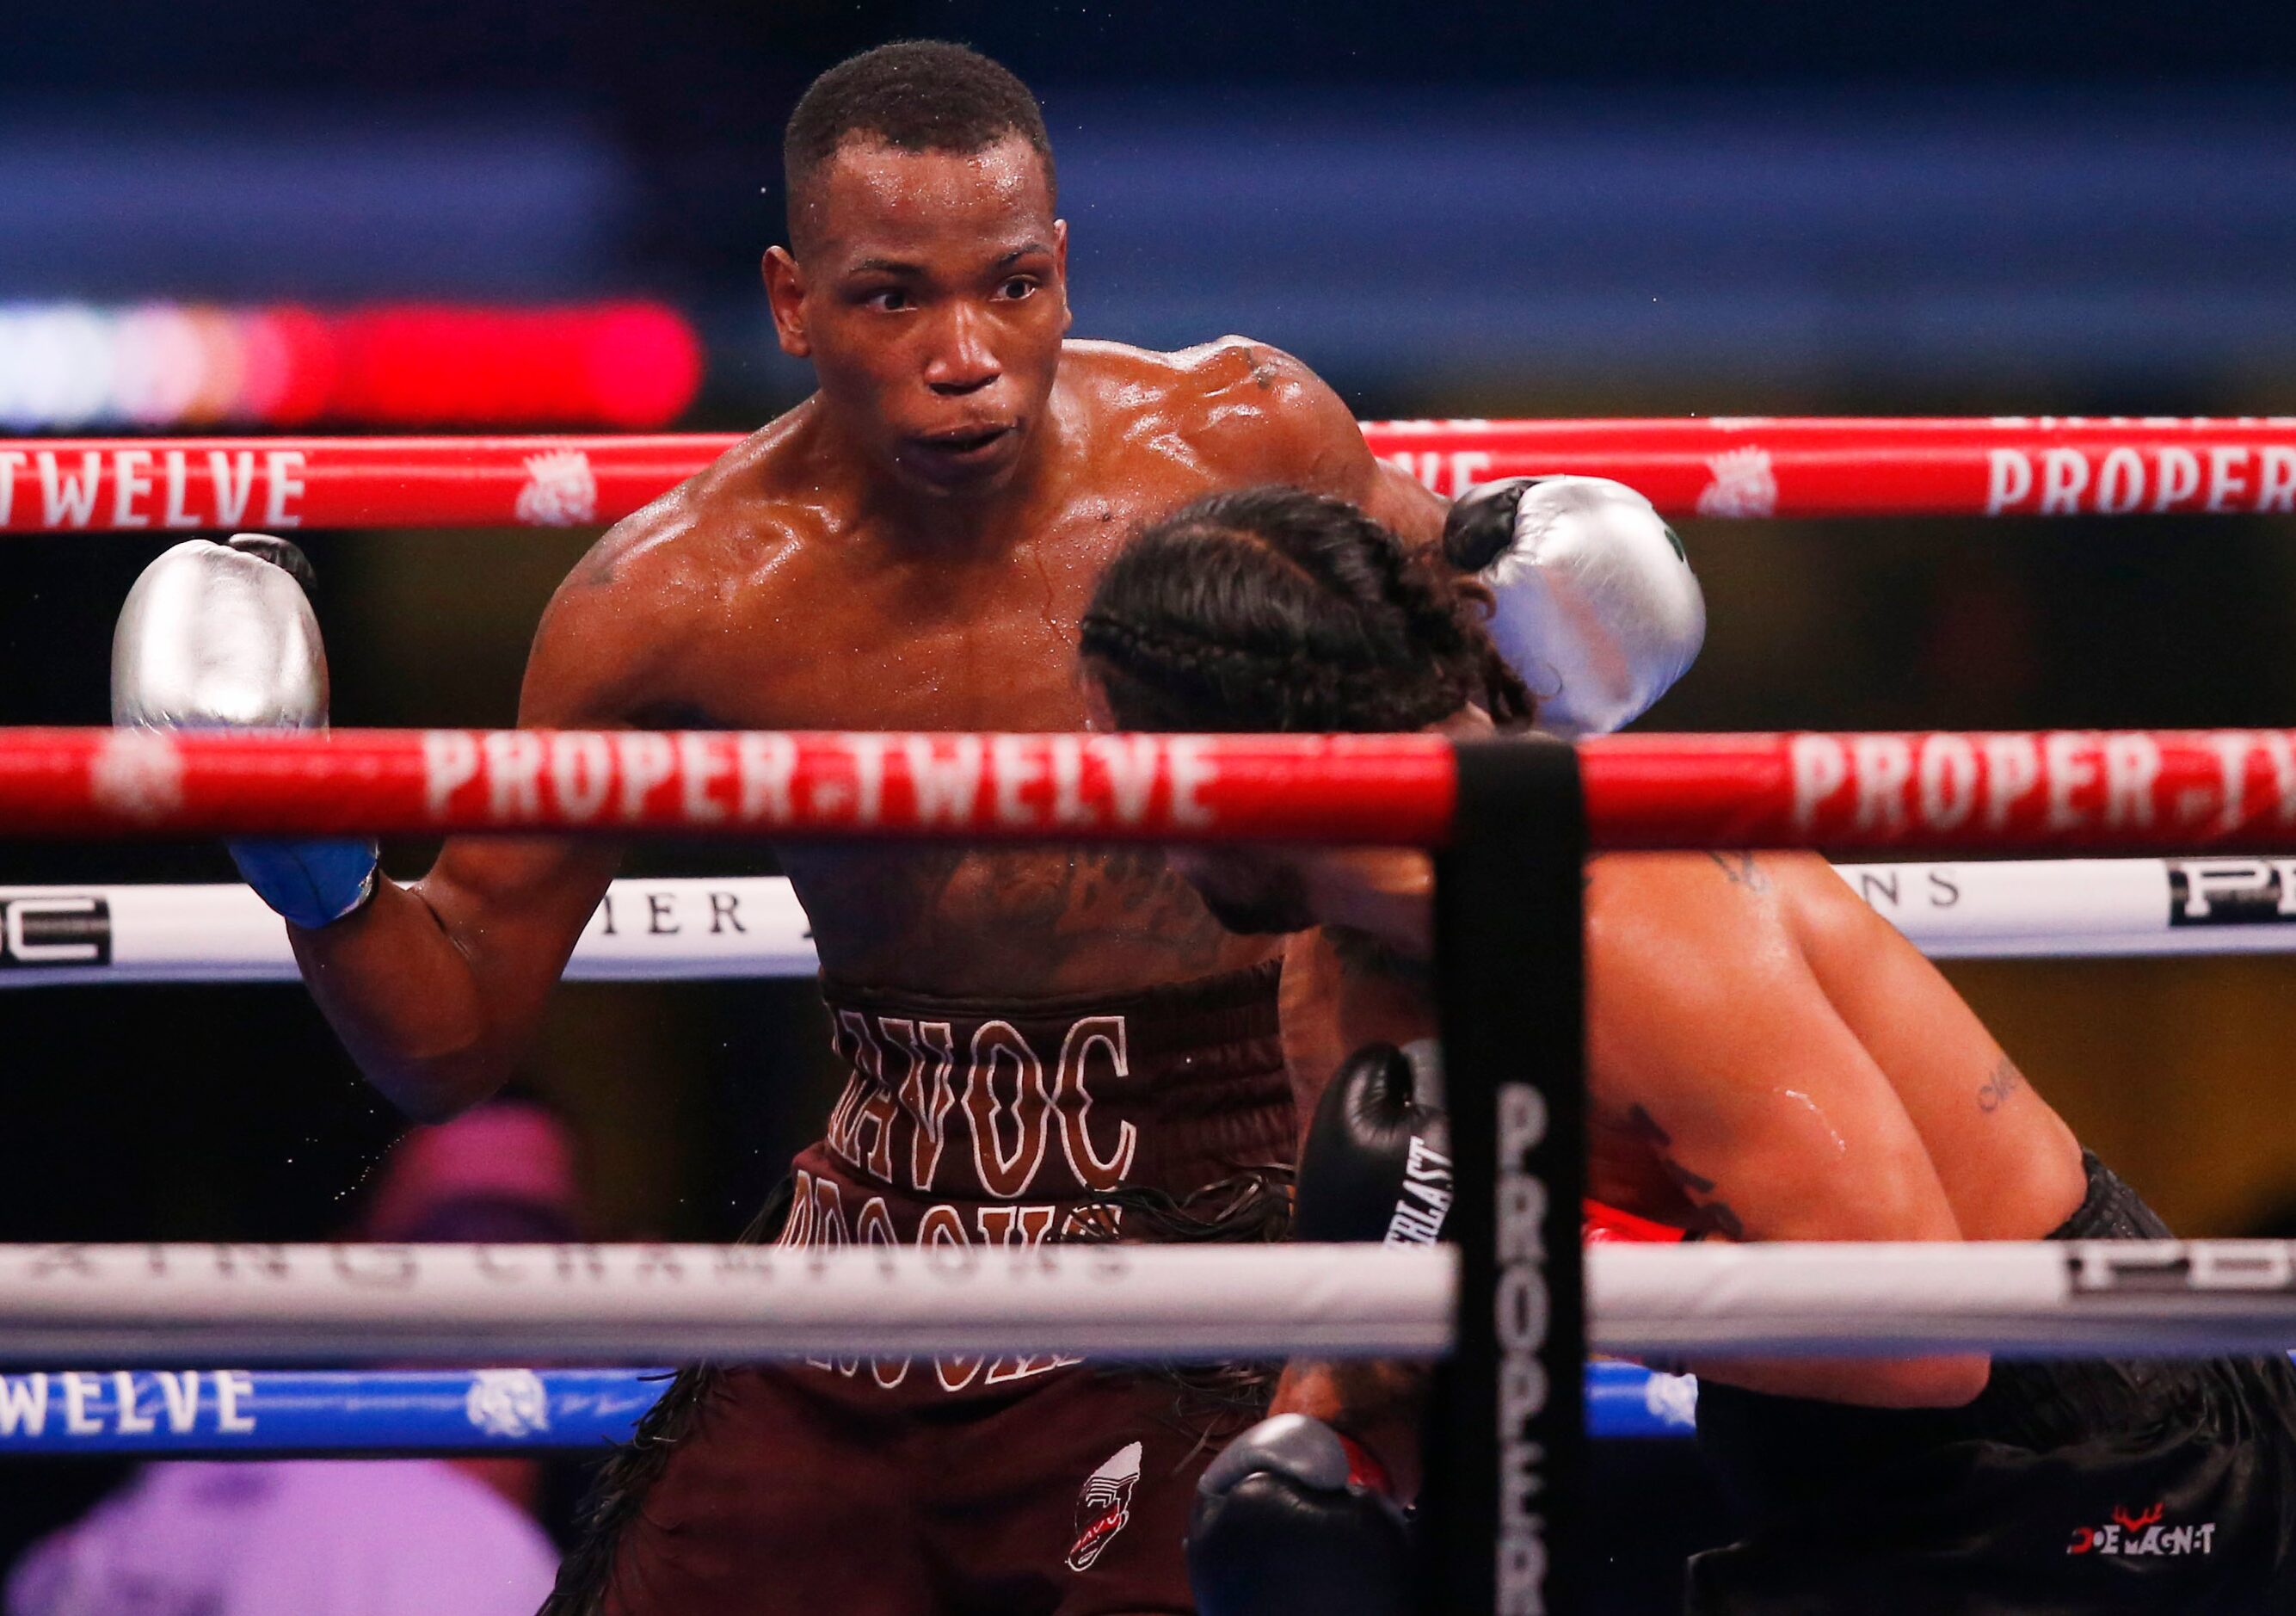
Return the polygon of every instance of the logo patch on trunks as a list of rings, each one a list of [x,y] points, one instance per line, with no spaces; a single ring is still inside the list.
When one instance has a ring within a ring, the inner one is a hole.
[[[2096,1554],[2119,1556],[2210,1554],[2215,1522],[2164,1527],[2165,1503],[2158,1502],[2141,1511],[2115,1506],[2108,1521],[2097,1526],[2075,1527],[2066,1552],[2070,1554]]]
[[[1078,1533],[1065,1561],[1070,1570],[1081,1572],[1090,1567],[1129,1520],[1129,1506],[1141,1471],[1144,1444],[1136,1441],[1116,1452],[1087,1478],[1080,1494],[1077,1519]]]

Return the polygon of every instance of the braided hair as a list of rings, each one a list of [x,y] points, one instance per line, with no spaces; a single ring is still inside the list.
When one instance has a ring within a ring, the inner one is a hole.
[[[1529,722],[1536,703],[1495,649],[1481,621],[1486,604],[1468,584],[1345,501],[1272,485],[1201,498],[1142,530],[1104,573],[1081,623],[1080,648],[1105,690],[1119,721],[1132,729],[1231,732],[1391,732],[1421,729],[1474,703],[1503,728]]]

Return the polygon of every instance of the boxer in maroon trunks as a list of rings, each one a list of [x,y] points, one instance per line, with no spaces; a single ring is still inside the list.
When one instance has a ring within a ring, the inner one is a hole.
[[[619,1546],[581,1571],[595,1609],[705,1612],[734,1610],[1152,1612],[1192,1609],[1177,1563],[1193,1483],[1205,1462],[1250,1415],[1151,1374],[1112,1374],[1054,1356],[820,1360],[796,1371],[739,1368],[688,1372],[608,1496],[601,1535]],[[787,1245],[922,1243],[959,1248],[1027,1246],[1050,1239],[1155,1236],[1177,1226],[1271,1238],[1287,1220],[1282,1186],[1250,1169],[1290,1161],[1297,1132],[1276,1024],[1274,964],[1136,994],[1004,1005],[829,988],[839,1054],[852,1073],[823,1140],[800,1154],[779,1241]],[[648,1436],[680,1425],[659,1467],[644,1464]]]
[[[781,348],[814,365],[816,394],[603,538],[553,598],[529,657],[520,721],[533,727],[1060,731],[1086,727],[1075,652],[1078,624],[1101,569],[1136,528],[1206,492],[1281,481],[1357,502],[1396,529],[1432,543],[1442,503],[1372,456],[1344,404],[1295,360],[1234,338],[1171,356],[1066,340],[1065,239],[1042,115],[1011,74],[959,46],[915,42],[870,52],[824,74],[797,108],[786,137],[791,244],[768,253],[764,275]],[[855,1080],[824,1143],[800,1162],[806,1198],[782,1233],[789,1240],[1056,1240],[1106,1220],[1070,1217],[1107,1184],[1122,1237],[1223,1221],[1191,1192],[1291,1150],[1274,1038],[1273,939],[1230,936],[1154,851],[909,845],[778,849],[811,923]],[[687,1375],[616,1470],[594,1531],[563,1574],[553,1611],[681,1616],[719,1611],[1147,1612],[1191,1609],[1178,1540],[1201,1452],[1165,1430],[1174,1389],[1069,1365],[853,1365]],[[283,915],[311,992],[372,1080],[415,1116],[443,1116],[483,1098],[515,1071],[573,946],[618,867],[621,849],[596,841],[455,837],[416,883],[382,880],[361,843],[238,843],[250,883]],[[172,712],[168,721],[245,722],[220,712]],[[260,563],[217,547],[217,570]],[[323,694],[294,710],[323,722]]]

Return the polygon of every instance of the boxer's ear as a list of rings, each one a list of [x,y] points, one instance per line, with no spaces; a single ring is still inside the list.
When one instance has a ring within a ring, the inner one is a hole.
[[[1122,726],[1115,715],[1104,685],[1094,669],[1088,659],[1079,657],[1074,675],[1075,685],[1085,711],[1085,728],[1088,731],[1105,734],[1121,732]]]
[[[768,249],[760,267],[780,348],[791,357],[805,358],[810,356],[810,342],[805,315],[805,288],[802,271],[791,254],[780,245]]]
[[[1054,226],[1054,253],[1063,312],[1062,334],[1073,325],[1073,313],[1069,302],[1067,289],[1068,260],[1068,228],[1065,219],[1055,219]]]
[[[1419,733],[1445,736],[1456,739],[1479,739],[1493,735],[1497,731],[1494,722],[1481,707],[1470,703],[1451,715],[1423,728]]]

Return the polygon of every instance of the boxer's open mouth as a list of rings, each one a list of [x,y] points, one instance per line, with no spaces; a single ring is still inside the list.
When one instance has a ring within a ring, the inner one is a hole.
[[[943,432],[922,435],[913,440],[918,448],[932,461],[955,469],[979,463],[992,459],[1015,431],[1012,424],[972,425]]]

